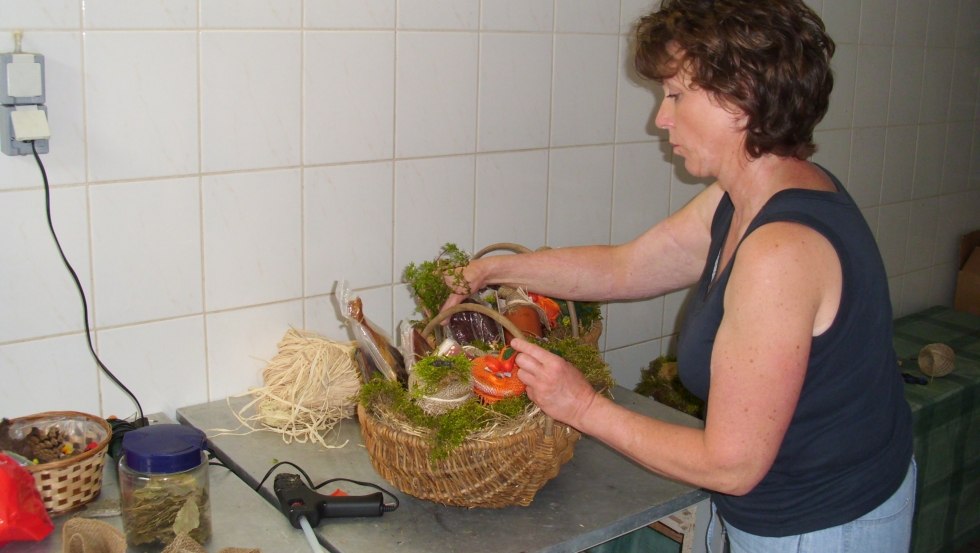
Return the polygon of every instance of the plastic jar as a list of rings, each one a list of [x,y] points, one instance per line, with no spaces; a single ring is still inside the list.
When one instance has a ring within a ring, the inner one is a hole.
[[[123,435],[122,448],[123,455],[119,461],[119,477],[122,517],[128,546],[134,547],[154,547],[167,545],[179,534],[185,533],[203,545],[211,537],[211,523],[207,458],[204,448],[206,437],[200,430],[177,424],[159,424],[133,430]]]

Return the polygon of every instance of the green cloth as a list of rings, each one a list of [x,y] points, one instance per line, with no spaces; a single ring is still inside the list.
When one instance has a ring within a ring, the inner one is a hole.
[[[912,553],[952,552],[980,534],[980,317],[938,306],[896,320],[894,324],[894,340],[896,352],[902,364],[899,370],[918,376],[924,376],[918,369],[917,356],[922,347],[931,343],[944,343],[953,349],[956,356],[954,370],[947,376],[931,379],[927,385],[905,384],[905,394],[913,412],[915,453],[919,471],[916,510],[912,540]]]
[[[648,527],[644,527],[586,550],[586,553],[680,553],[681,545],[660,533]]]

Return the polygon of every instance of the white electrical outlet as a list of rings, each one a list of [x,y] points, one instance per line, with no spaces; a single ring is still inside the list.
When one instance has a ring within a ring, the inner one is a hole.
[[[44,55],[31,53],[13,52],[0,54],[0,151],[7,155],[31,155],[35,148],[38,153],[47,153],[50,130],[45,106]]]
[[[44,55],[29,53],[1,53],[0,58],[0,104],[7,105],[25,105],[29,104],[38,105],[45,103],[44,82]]]

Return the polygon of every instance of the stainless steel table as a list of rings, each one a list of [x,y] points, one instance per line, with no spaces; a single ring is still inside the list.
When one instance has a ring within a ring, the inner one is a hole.
[[[235,414],[249,399],[237,398],[181,408],[177,412],[178,420],[206,432],[216,455],[253,488],[277,461],[290,461],[302,467],[316,483],[338,477],[376,483],[397,494],[402,507],[381,517],[326,519],[316,529],[320,542],[332,552],[363,553],[393,550],[424,553],[578,552],[649,524],[707,498],[706,492],[655,475],[587,436],[578,442],[573,459],[562,467],[560,474],[539,491],[531,506],[496,509],[470,509],[445,506],[407,496],[394,488],[376,473],[365,450],[356,419],[346,420],[337,426],[337,443],[349,442],[344,448],[328,449],[312,444],[285,443],[279,434],[265,431],[236,436],[216,431],[240,426]],[[631,409],[657,418],[694,427],[702,422],[619,386],[613,391],[617,402]],[[276,504],[270,477],[261,488],[262,496]],[[349,493],[367,493],[355,488],[346,488]],[[295,472],[287,466],[276,471]]]
[[[209,478],[212,525],[212,536],[205,548],[212,553],[228,547],[256,548],[269,553],[310,553],[310,548],[301,531],[294,529],[280,512],[257,494],[232,472],[225,467],[211,466],[209,470]],[[54,517],[55,529],[48,537],[39,542],[13,542],[1,548],[3,553],[62,553],[62,527],[69,518],[76,516],[84,517],[109,511],[119,511],[119,491],[116,468],[112,458],[107,456],[105,466],[101,493],[94,501],[75,511]],[[118,529],[123,529],[121,517],[117,515],[98,518]],[[151,422],[175,422],[162,414],[148,415]]]

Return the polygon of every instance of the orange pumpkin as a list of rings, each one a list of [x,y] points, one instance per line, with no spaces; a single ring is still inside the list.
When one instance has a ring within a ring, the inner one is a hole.
[[[473,391],[486,403],[493,403],[502,399],[517,396],[524,393],[526,386],[517,376],[519,368],[516,364],[516,352],[509,348],[503,348],[498,356],[487,355],[475,358],[471,363],[471,374],[473,378]],[[509,350],[510,355],[506,356]]]

